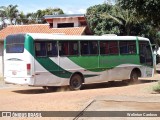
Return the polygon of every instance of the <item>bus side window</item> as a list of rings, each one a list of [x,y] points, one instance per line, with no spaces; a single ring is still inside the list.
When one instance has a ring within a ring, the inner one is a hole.
[[[68,42],[69,41],[59,41],[59,54],[60,56],[64,56],[69,55]]]
[[[81,41],[81,54],[84,55],[97,55],[98,53],[98,42],[96,41]]]
[[[118,41],[109,41],[109,50],[110,54],[119,54],[118,45]]]
[[[69,55],[78,55],[78,41],[69,41]]]
[[[109,53],[109,46],[108,41],[101,41],[100,44],[100,54],[103,55],[108,55]]]
[[[36,42],[35,45],[35,52],[37,57],[46,57],[47,56],[46,47],[46,43],[44,42]]]
[[[119,42],[120,50],[120,54],[128,54],[128,50],[127,41],[121,41]]]
[[[91,56],[92,55],[97,55],[98,53],[98,42],[96,41],[89,41],[89,47]]]
[[[57,42],[55,41],[51,42],[48,42],[47,45],[47,54],[49,57],[53,57],[58,55],[57,46]]]
[[[136,42],[134,41],[129,41],[128,44],[128,48],[129,54],[136,54]]]
[[[152,52],[150,47],[149,42],[145,41],[140,41],[139,44],[139,48],[140,54],[139,52],[140,56],[140,63],[145,64],[151,66],[153,65],[152,56]]]
[[[120,54],[136,54],[136,42],[134,41],[121,41],[119,42],[120,50]]]
[[[81,43],[81,54],[84,55],[88,55],[89,53],[89,46],[88,41],[81,41],[80,45]]]

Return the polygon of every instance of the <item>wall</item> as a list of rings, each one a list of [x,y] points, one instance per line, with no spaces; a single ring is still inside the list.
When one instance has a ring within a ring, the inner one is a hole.
[[[57,28],[57,24],[60,23],[74,23],[74,27],[78,27],[79,25],[79,23],[78,18],[57,18],[53,19],[53,28]]]
[[[2,77],[3,73],[3,65],[2,61],[3,49],[3,44],[4,43],[0,42],[0,77]]]

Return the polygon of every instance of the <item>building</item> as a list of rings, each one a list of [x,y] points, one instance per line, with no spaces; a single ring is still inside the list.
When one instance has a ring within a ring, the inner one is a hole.
[[[11,25],[0,31],[0,76],[2,76],[3,70],[3,63],[2,59],[3,55],[3,42],[6,36],[10,34],[25,33],[44,33],[57,34],[74,35],[88,35],[92,34],[87,24],[87,22],[84,14],[73,14],[69,15],[64,14],[60,15],[48,15],[44,16],[48,24],[41,24],[23,25]]]

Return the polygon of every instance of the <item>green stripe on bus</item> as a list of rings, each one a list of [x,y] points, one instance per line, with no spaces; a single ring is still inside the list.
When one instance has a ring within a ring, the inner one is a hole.
[[[34,45],[33,47],[34,43],[33,38],[27,35],[26,36],[25,45],[25,49],[37,60],[40,64],[41,65],[47,70],[54,75],[62,78],[70,78],[73,73],[66,70],[62,68],[54,62],[48,57],[36,57],[34,51],[35,51],[34,49]],[[92,77],[97,76],[99,75],[84,75],[84,77]],[[27,41],[29,40],[30,42]]]
[[[99,72],[106,71],[106,70],[115,68],[115,67],[120,65],[123,64],[135,64],[140,65],[139,60],[139,55],[135,54],[136,55],[114,55],[106,56],[108,55],[100,56],[102,55],[98,56],[82,56],[72,57],[68,57],[71,61],[81,67],[86,69],[87,70],[94,72]]]
[[[51,73],[59,77],[64,78],[70,78],[73,73],[66,70],[65,70],[52,61],[50,58],[36,58],[37,61],[46,69]],[[88,74],[84,75],[85,78],[90,77],[99,76],[97,75],[86,75]]]
[[[43,67],[51,73],[59,77],[64,78],[71,78],[69,77],[73,74],[70,72],[65,70],[52,61],[50,58],[42,58],[38,57],[40,58],[35,58]]]

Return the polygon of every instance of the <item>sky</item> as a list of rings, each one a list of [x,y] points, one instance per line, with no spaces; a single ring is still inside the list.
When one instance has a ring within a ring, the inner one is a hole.
[[[85,14],[88,7],[104,3],[105,1],[109,1],[107,0],[31,0],[33,1],[29,0],[0,0],[0,6],[7,6],[11,4],[14,5],[18,5],[18,7],[17,7],[19,11],[23,11],[25,14],[31,12],[35,12],[40,9],[42,10],[50,7],[53,8],[61,8],[64,12],[66,14]],[[111,1],[113,0],[109,0]]]

